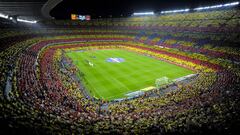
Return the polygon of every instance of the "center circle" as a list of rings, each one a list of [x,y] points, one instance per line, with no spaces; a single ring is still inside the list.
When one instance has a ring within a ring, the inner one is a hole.
[[[106,61],[112,63],[121,63],[125,61],[123,58],[107,58]]]

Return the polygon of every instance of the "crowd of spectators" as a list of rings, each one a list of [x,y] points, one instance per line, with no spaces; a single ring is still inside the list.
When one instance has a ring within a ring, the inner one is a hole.
[[[25,103],[29,107],[23,108],[25,109],[30,107],[34,108],[34,113],[30,113],[30,116],[44,112],[43,117],[49,117],[44,122],[50,122],[51,128],[49,132],[56,131],[57,132],[60,125],[56,126],[49,121],[61,121],[61,124],[66,124],[66,131],[78,132],[89,132],[93,129],[91,132],[99,132],[103,133],[112,132],[120,133],[124,131],[137,133],[154,131],[161,132],[196,132],[190,129],[191,126],[196,127],[203,124],[204,130],[216,130],[215,124],[220,121],[220,123],[224,113],[230,113],[230,115],[233,108],[224,110],[225,112],[218,118],[208,115],[210,121],[204,120],[204,116],[210,113],[205,110],[196,114],[194,113],[203,107],[210,108],[210,112],[217,108],[221,110],[227,106],[221,101],[222,105],[217,105],[217,101],[224,97],[223,93],[234,93],[231,99],[225,99],[228,100],[233,100],[233,105],[237,104],[238,99],[233,98],[239,94],[238,91],[233,91],[238,88],[239,78],[239,74],[221,71],[214,73],[203,73],[189,84],[185,86],[178,86],[178,90],[163,96],[159,94],[160,97],[146,98],[146,95],[136,99],[115,104],[109,104],[109,110],[103,113],[100,109],[101,102],[96,103],[90,100],[86,100],[79,92],[77,97],[69,84],[67,89],[63,86],[64,74],[57,73],[58,63],[56,60],[61,56],[54,53],[57,47],[63,48],[87,46],[84,44],[73,45],[75,44],[54,46],[43,50],[40,56],[39,66],[36,64],[37,56],[36,52],[52,41],[47,42],[45,41],[32,46],[19,57],[19,64],[17,75],[17,82],[15,87],[19,87],[16,96],[21,98],[21,102]],[[92,45],[101,47],[105,44],[100,45],[95,41]],[[36,69],[40,68],[40,76],[38,79]],[[210,129],[206,124],[212,123],[212,119],[215,120]],[[35,117],[31,117],[30,121],[36,121]],[[44,116],[50,113],[52,117]],[[233,126],[227,124],[219,126]],[[218,89],[220,84],[224,84]],[[86,125],[81,128],[80,129],[81,125]],[[186,119],[186,123],[182,122]],[[68,123],[72,123],[70,127]],[[221,112],[213,112],[216,113],[223,113]],[[237,110],[232,111],[236,113]],[[228,92],[225,91],[226,88]]]
[[[238,63],[240,59],[239,49],[228,45],[216,44],[222,41],[224,43],[239,43],[239,40],[235,40],[240,34],[223,35],[239,29],[233,29],[239,26],[239,18],[238,9],[207,12],[167,15],[155,18],[131,18],[129,22],[123,22],[124,19],[117,21],[109,21],[105,22],[105,20],[88,23],[86,27],[110,25],[112,27],[90,30],[86,29],[74,30],[69,26],[70,31],[63,28],[54,28],[48,31],[46,29],[38,30],[9,31],[10,35],[5,29],[1,34],[5,35],[0,39],[0,43],[2,47],[0,51],[0,81],[1,85],[0,98],[0,126],[6,129],[10,133],[48,134],[55,133],[69,134],[74,133],[84,133],[86,134],[97,133],[101,134],[110,133],[124,134],[131,133],[139,134],[144,133],[194,133],[202,134],[207,132],[211,132],[215,134],[225,133],[230,134],[239,127],[240,118],[239,113],[240,104],[239,100],[240,92],[240,72]],[[187,84],[175,83],[176,87],[167,94],[163,94],[158,90],[151,91],[155,96],[149,96],[150,93],[146,93],[142,96],[131,100],[126,100],[119,102],[113,102],[102,100],[97,100],[84,94],[81,84],[71,76],[78,71],[73,67],[63,67],[61,62],[64,56],[64,50],[69,51],[73,51],[77,49],[105,49],[112,48],[125,49],[146,55],[188,68],[197,72],[198,76],[192,79]],[[4,94],[7,78],[11,75],[12,88],[8,98],[5,98]],[[159,23],[151,22],[151,19],[165,22]],[[147,29],[157,28],[158,32]]]

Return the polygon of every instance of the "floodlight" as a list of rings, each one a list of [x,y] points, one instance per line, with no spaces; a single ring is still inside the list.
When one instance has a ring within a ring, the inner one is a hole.
[[[33,23],[31,24],[36,23],[38,22],[36,21],[26,20],[24,19],[17,18],[17,21],[22,22],[29,23]]]
[[[5,14],[0,13],[0,17],[3,18],[8,19],[8,15],[3,15]]]
[[[229,3],[222,5],[226,7],[228,6],[232,6],[239,5],[239,2],[232,2],[234,3]]]
[[[239,2],[231,2],[233,3],[229,3],[217,5],[210,6],[202,7],[195,8],[194,10],[198,11],[203,10],[212,9],[226,7],[234,6],[239,5]]]
[[[173,13],[186,12],[190,11],[190,9],[179,9],[181,10],[177,10],[163,11],[160,13],[164,14],[169,13]]]
[[[136,16],[149,15],[154,15],[154,12],[138,12],[140,13],[135,13],[132,15]]]

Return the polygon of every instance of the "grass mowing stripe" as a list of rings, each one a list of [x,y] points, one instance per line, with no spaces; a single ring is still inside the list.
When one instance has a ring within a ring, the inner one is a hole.
[[[102,71],[100,76],[104,76],[102,77],[107,76],[108,76],[108,80],[107,78],[104,80],[106,80],[105,83],[107,83],[109,82],[106,82],[107,80],[115,81],[113,82],[121,86],[125,89],[128,89],[128,87],[127,87],[123,84],[114,78],[110,76],[107,75],[110,73],[106,72],[103,72],[106,70],[99,70]],[[101,67],[99,68],[105,69],[108,67]],[[98,56],[101,57],[103,56]],[[108,71],[109,71],[109,70],[108,69]]]

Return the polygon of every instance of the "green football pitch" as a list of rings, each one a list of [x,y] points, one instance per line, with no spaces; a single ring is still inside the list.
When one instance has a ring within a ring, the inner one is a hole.
[[[91,95],[97,98],[108,100],[118,99],[126,97],[125,93],[126,94],[140,90],[148,87],[155,86],[156,79],[163,77],[167,77],[171,80],[185,76],[193,73],[193,71],[162,61],[146,56],[137,53],[124,50],[113,49],[111,50],[103,50],[79,51],[72,51],[65,54],[72,59],[74,65],[76,65],[82,73],[83,75],[78,74],[82,81],[85,87]],[[120,58],[124,59],[123,63],[116,59],[109,59],[113,61],[111,63],[106,60],[110,58]]]

